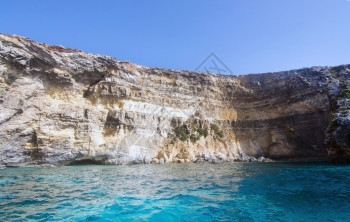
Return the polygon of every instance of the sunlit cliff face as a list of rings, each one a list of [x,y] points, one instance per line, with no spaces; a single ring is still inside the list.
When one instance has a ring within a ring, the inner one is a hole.
[[[212,162],[248,160],[255,160],[290,158],[313,158],[318,159],[327,157],[327,149],[332,155],[339,156],[337,152],[344,149],[347,154],[349,139],[339,139],[349,135],[346,121],[341,122],[341,118],[348,115],[347,97],[336,100],[342,89],[348,83],[349,65],[334,68],[320,67],[283,72],[240,76],[227,76],[204,73],[144,67],[126,62],[121,62],[111,57],[91,54],[58,46],[40,44],[25,38],[16,36],[0,35],[0,163],[8,165],[25,164],[64,164],[86,160],[109,164],[130,163],[197,162],[208,161]],[[330,118],[340,121],[336,126],[329,126]],[[345,103],[332,108],[332,101]],[[341,107],[343,117],[337,114]]]

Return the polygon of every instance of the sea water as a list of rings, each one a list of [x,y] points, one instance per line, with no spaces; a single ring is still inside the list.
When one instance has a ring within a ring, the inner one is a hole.
[[[0,221],[350,221],[350,166],[344,165],[332,165],[325,163],[226,163],[222,164],[187,164],[111,166],[91,165],[72,166],[55,168],[6,168],[0,170]]]

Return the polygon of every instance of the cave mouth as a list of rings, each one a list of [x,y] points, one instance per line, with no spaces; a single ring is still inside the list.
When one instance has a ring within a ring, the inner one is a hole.
[[[87,159],[82,159],[80,160],[74,160],[69,163],[68,166],[86,165],[104,165],[104,161],[103,160]]]

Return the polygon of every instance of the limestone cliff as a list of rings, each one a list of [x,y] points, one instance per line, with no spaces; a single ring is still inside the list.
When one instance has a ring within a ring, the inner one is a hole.
[[[37,43],[29,39],[17,36],[0,35],[0,164],[8,165],[29,164],[67,164],[82,161],[90,161],[110,164],[152,162],[198,162],[205,161],[216,162],[234,160],[251,160],[267,158],[275,159],[290,158],[327,158],[327,147],[331,156],[345,155],[349,148],[348,78],[350,71],[350,66],[308,68],[284,72],[237,76],[228,76],[194,72],[145,67],[117,60],[111,57],[86,53],[79,50]]]

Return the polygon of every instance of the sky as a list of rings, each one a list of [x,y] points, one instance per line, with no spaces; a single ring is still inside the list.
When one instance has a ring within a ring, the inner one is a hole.
[[[164,0],[129,0],[125,1],[111,0],[59,0],[0,0],[0,33],[21,35],[42,43],[61,45],[72,48],[77,48],[87,52],[113,56],[119,60],[125,60],[145,66],[185,70],[194,70],[212,53],[234,74],[242,74],[272,72],[314,66],[331,66],[350,63],[350,0],[197,0],[176,1]]]

